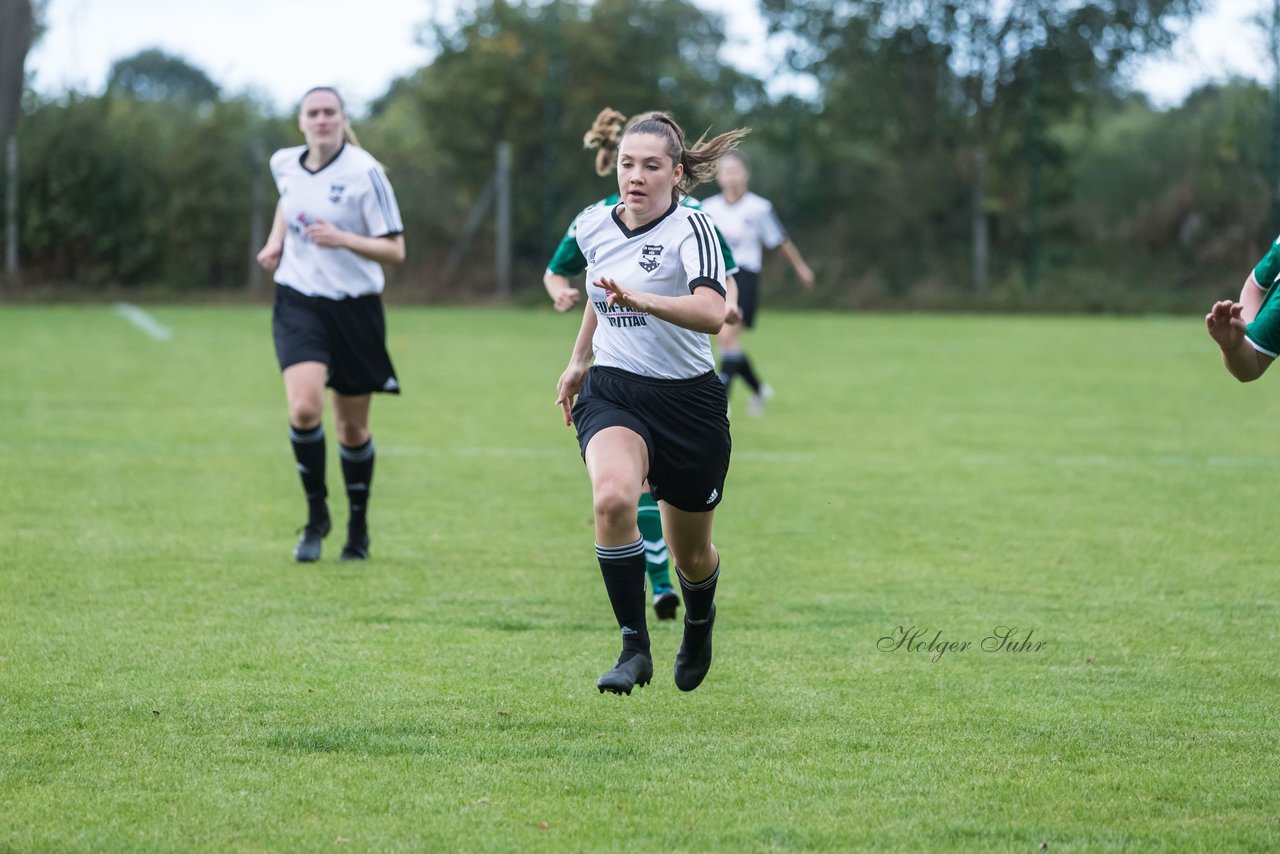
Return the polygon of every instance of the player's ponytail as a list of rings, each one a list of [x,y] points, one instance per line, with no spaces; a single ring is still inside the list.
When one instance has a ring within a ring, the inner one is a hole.
[[[583,144],[586,149],[596,149],[596,171],[599,176],[606,176],[612,172],[616,161],[618,146],[626,118],[623,114],[611,108],[606,107],[597,116],[590,130],[584,135]]]

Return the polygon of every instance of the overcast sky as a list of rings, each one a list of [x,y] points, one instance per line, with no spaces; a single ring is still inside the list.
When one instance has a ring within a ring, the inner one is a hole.
[[[48,0],[47,33],[27,61],[38,91],[51,95],[69,89],[100,93],[112,62],[146,48],[159,47],[200,67],[225,89],[236,92],[250,88],[283,109],[291,108],[300,94],[313,85],[329,82],[342,90],[354,112],[385,91],[391,80],[426,64],[430,57],[415,41],[415,29],[438,9],[451,7],[453,0],[375,0],[367,5],[344,0]],[[1163,107],[1178,104],[1197,84],[1234,74],[1271,79],[1263,34],[1250,19],[1272,5],[1272,0],[1206,0],[1211,9],[1188,32],[1171,58],[1142,67],[1134,82]],[[762,78],[777,62],[764,42],[764,26],[757,16],[739,11],[755,5],[741,0],[694,0],[704,8],[725,13],[731,44],[722,59]]]

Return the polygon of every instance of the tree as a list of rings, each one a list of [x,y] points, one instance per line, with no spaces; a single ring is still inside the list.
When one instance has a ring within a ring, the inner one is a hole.
[[[152,47],[115,62],[108,77],[107,92],[141,100],[177,101],[192,104],[204,104],[216,101],[219,96],[219,89],[203,71],[181,58]]]
[[[17,142],[14,134],[19,116],[25,80],[25,60],[35,34],[34,12],[30,0],[0,0],[0,142],[4,148],[5,176],[5,250],[4,273],[6,278],[16,277],[18,270],[18,259],[16,233],[17,199]]]
[[[0,0],[0,140],[8,139],[17,124],[25,78],[25,59],[33,41],[35,30],[34,12],[30,0]]]
[[[721,65],[715,56],[725,37],[722,22],[686,0],[656,0],[640,5],[628,0],[484,0],[453,21],[427,24],[420,39],[436,56],[430,65],[395,83],[385,97],[373,104],[373,117],[360,131],[391,171],[401,198],[431,198],[430,212],[405,205],[406,227],[455,238],[459,223],[493,174],[495,146],[504,141],[512,144],[514,159],[514,230],[516,258],[534,282],[553,245],[576,210],[610,192],[610,180],[593,175],[592,155],[582,151],[582,137],[601,108],[611,106],[628,114],[647,109],[671,110],[695,138],[710,126],[721,132],[740,123],[739,111],[765,99],[760,82]],[[423,174],[424,161],[430,162],[431,175]],[[548,38],[548,26],[557,26],[554,38]],[[564,200],[554,207],[548,198]]]
[[[792,32],[800,44],[791,56],[792,66],[828,84],[841,73],[829,60],[851,26],[866,33],[868,39],[883,41],[907,32],[914,42],[936,45],[945,57],[952,83],[937,106],[958,108],[965,119],[962,129],[968,153],[973,284],[980,294],[988,287],[989,187],[992,153],[1024,118],[1029,71],[1034,60],[1046,86],[1051,75],[1058,75],[1061,91],[1083,91],[1085,86],[1107,85],[1130,59],[1170,46],[1177,24],[1192,17],[1200,8],[1200,0],[1031,0],[1013,3],[982,0],[762,0],[771,32]]]

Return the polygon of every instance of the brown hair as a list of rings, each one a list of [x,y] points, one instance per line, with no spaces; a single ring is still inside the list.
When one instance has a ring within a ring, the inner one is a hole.
[[[598,175],[603,177],[611,173],[615,165],[618,146],[627,117],[612,108],[606,107],[597,116],[590,130],[584,135],[583,144],[586,149],[597,149],[595,168]]]
[[[300,103],[300,111],[301,105],[310,95],[322,92],[332,94],[338,101],[344,118],[347,117],[344,100],[336,89],[330,86],[316,86],[308,90],[304,94]],[[362,147],[351,126],[348,118],[343,129],[344,140],[349,143],[358,148]]]
[[[691,147],[686,143],[684,131],[669,113],[653,111],[638,114],[628,119],[616,110],[605,108],[601,112],[584,138],[584,147],[598,149],[596,160],[596,172],[602,176],[609,174],[615,166],[621,138],[631,134],[645,134],[657,136],[664,140],[666,149],[674,164],[683,164],[685,174],[673,191],[673,196],[688,195],[697,185],[714,178],[718,161],[726,155],[736,151],[739,142],[751,129],[744,128],[732,130],[707,140],[705,132]]]

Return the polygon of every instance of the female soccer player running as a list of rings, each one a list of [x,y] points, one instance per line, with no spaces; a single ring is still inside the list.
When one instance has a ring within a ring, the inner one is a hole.
[[[679,205],[680,197],[714,174],[715,163],[748,132],[743,128],[688,146],[681,128],[666,114],[654,114],[628,127],[622,138],[616,167],[621,204],[584,211],[577,222],[576,241],[587,263],[588,302],[570,360],[556,387],[566,425],[574,425],[592,487],[597,557],[622,638],[622,650],[614,667],[598,679],[598,690],[625,693],[652,680],[653,667],[645,618],[643,542],[637,527],[637,498],[646,479],[661,511],[663,530],[685,599],[684,636],[675,660],[674,677],[678,688],[689,691],[700,685],[710,666],[720,558],[710,539],[715,509],[722,499],[731,446],[724,388],[715,373],[709,338],[725,323],[724,271],[712,224],[704,213]]]
[[[660,511],[647,487],[641,491],[638,509],[638,524],[644,544],[646,564],[655,616],[660,620],[675,620],[679,599],[671,583],[669,569],[669,551],[663,538]],[[576,241],[577,218],[575,218],[557,248],[544,274],[544,285],[557,311],[566,312],[578,305],[581,294],[571,283],[570,278],[582,274],[588,267]],[[641,113],[630,119],[609,107],[601,111],[584,137],[584,148],[596,150],[595,171],[601,177],[615,173],[619,140],[626,127],[653,114]],[[717,239],[724,258],[727,275],[726,323],[737,323],[741,315],[737,308],[736,286],[731,283],[737,268],[726,241],[717,229]],[[587,208],[612,207],[620,202],[620,194],[615,192]],[[698,208],[700,203],[690,195],[680,198],[681,205]]]
[[[317,87],[304,94],[298,122],[307,144],[275,151],[269,163],[281,197],[270,235],[257,260],[277,282],[273,319],[275,347],[285,386],[293,450],[308,505],[308,519],[293,555],[297,561],[310,563],[320,558],[322,541],[332,528],[327,504],[325,437],[322,422],[325,386],[332,388],[334,419],[350,512],[342,560],[365,559],[369,553],[367,510],[376,452],[368,428],[372,392],[399,393],[399,385],[385,345],[385,321],[381,295],[385,283],[382,263],[403,263],[405,253],[402,222],[395,196],[380,164],[357,144],[339,94],[330,87]]]

